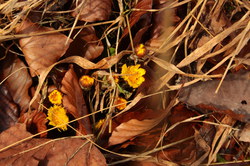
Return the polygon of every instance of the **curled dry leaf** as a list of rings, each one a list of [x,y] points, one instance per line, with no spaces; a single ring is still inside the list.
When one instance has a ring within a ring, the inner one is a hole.
[[[27,62],[30,67],[30,71],[32,76],[40,75],[42,71],[46,68],[53,64],[61,57],[62,57],[68,48],[70,43],[72,40],[70,39],[66,44],[67,38],[68,37],[58,32],[56,32],[52,34],[46,34],[37,36],[33,36],[20,39],[19,43],[24,54]],[[17,33],[22,34],[33,34],[46,32],[55,30],[53,28],[43,27],[28,20],[24,20],[18,28],[16,29]]]
[[[38,133],[43,132],[39,137],[45,137],[47,136],[47,132],[45,132],[47,129],[46,123],[48,122],[47,117],[45,113],[41,111],[39,111],[35,110],[30,113],[26,113],[21,116],[17,122],[24,123],[26,122],[27,130],[34,134]]]
[[[240,120],[246,121],[250,122],[250,95],[249,97],[250,91],[249,85],[250,83],[250,75],[249,71],[244,73],[240,73],[232,74],[227,75],[220,88],[220,89],[216,95],[215,90],[219,84],[220,80],[215,80],[197,83],[182,89],[181,91],[179,100],[187,104],[195,107],[201,104],[211,106],[213,106],[215,111],[229,110],[233,111],[233,118]]]
[[[131,119],[127,121],[122,123],[115,128],[111,135],[109,139],[109,146],[110,146],[122,143],[132,138],[149,130],[156,126],[161,120],[163,118],[160,116],[154,117],[152,114],[152,119],[148,118],[140,119],[143,117],[149,117],[147,116],[153,113],[153,111],[151,110],[147,110],[145,109],[141,114],[140,116],[134,117],[132,116],[136,116],[136,112],[134,115],[133,113],[129,114],[120,115],[124,118],[119,117],[121,118],[118,119]],[[140,118],[139,120],[135,118]],[[157,114],[156,111],[155,114]],[[144,114],[146,115],[141,115]]]
[[[77,1],[73,1],[75,2],[74,5],[75,8],[73,14],[72,12],[72,16],[77,17],[78,17],[79,14],[79,20],[83,21],[92,22],[106,20],[109,18],[111,11],[112,0],[79,0]]]
[[[36,165],[46,165],[50,166],[55,165],[80,165],[101,166],[105,166],[106,162],[104,157],[98,149],[94,146],[93,146],[85,140],[78,138],[63,138],[55,140],[45,139],[35,139],[37,138],[30,139],[15,146],[12,146],[3,152],[2,149],[11,144],[31,136],[33,136],[25,130],[26,126],[23,124],[18,124],[7,130],[0,135],[0,165],[11,165],[15,166]]]
[[[19,112],[18,105],[14,103],[11,96],[8,91],[4,85],[1,85],[0,88],[0,123],[0,132],[4,131],[5,130],[15,124],[19,115]]]
[[[29,90],[32,84],[32,80],[27,70],[27,68],[25,64],[16,56],[12,55],[8,55],[6,59],[1,64],[1,80],[7,79],[4,83],[5,87],[6,85],[6,90],[9,91],[13,101],[20,106],[21,112],[25,112],[28,108],[29,107],[29,103],[31,99],[29,95]]]
[[[70,45],[68,51],[67,49],[66,55],[70,56],[72,55],[76,55],[81,56],[89,60],[92,60],[100,56],[103,51],[104,48],[102,42],[100,41],[99,40],[95,33],[95,31],[94,27],[88,27],[83,29],[82,29],[75,39],[74,40]]]
[[[165,144],[170,144],[189,137],[194,135],[194,131],[195,123],[189,122],[191,123],[181,123],[179,122],[186,120],[195,116],[195,113],[189,110],[182,105],[177,105],[177,106],[173,108],[171,114],[169,118],[169,124],[170,128],[176,124],[180,124],[174,127],[173,129],[166,133],[164,140],[166,140]],[[167,149],[162,150],[158,155],[158,158],[174,162],[175,163],[183,165],[189,165],[195,161],[196,157],[196,144],[194,139],[192,139],[173,146]],[[184,132],[179,132],[181,131],[186,131]]]
[[[83,96],[81,88],[80,88],[78,79],[74,71],[72,65],[69,70],[66,73],[62,81],[62,83],[61,92],[64,94],[63,99],[63,104],[64,106],[70,114],[74,116],[74,118],[78,118],[88,114],[87,108]],[[90,124],[89,117],[87,117],[83,119],[78,121],[79,125],[79,131],[83,134],[88,134],[92,133]]]
[[[121,124],[117,127],[116,128],[112,133],[111,137],[109,139],[109,146],[110,146],[122,143],[144,132],[149,130],[155,126],[157,122],[155,119],[150,120],[148,119],[147,119],[140,121],[136,119],[132,119],[127,122]]]

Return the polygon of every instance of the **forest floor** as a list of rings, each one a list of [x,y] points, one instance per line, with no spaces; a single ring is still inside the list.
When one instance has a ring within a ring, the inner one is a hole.
[[[250,67],[250,2],[246,0],[91,0],[33,0],[29,1],[1,0],[0,7],[0,165],[84,165],[98,166],[107,165],[155,166],[162,165],[172,166],[185,165],[220,165],[227,166],[250,165]]]

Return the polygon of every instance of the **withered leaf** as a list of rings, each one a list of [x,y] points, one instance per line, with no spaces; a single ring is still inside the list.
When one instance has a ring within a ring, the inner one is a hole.
[[[182,89],[180,93],[179,100],[187,104],[192,106],[196,106],[202,104],[212,106],[220,110],[232,110],[235,114],[234,118],[245,121],[250,121],[250,87],[249,89],[250,83],[250,72],[241,73],[232,74],[228,74],[222,84],[217,94],[214,92],[219,84],[220,80],[215,80],[197,83]]]
[[[94,146],[93,146],[85,140],[78,138],[63,138],[55,140],[45,139],[41,139],[33,138],[19,144],[11,147],[4,151],[0,151],[0,165],[11,165],[15,166],[36,165],[46,165],[50,166],[57,165],[78,165],[83,166],[87,165],[94,166],[105,166],[106,162],[104,157],[98,149]],[[7,130],[0,135],[0,149],[17,142],[32,135],[25,130],[26,126],[23,124],[18,124]]]
[[[181,165],[189,165],[196,160],[196,149],[195,151],[196,144],[193,138],[189,140],[173,146],[167,149],[165,149],[158,154],[158,158],[165,159],[163,160],[168,160]],[[189,137],[194,135],[194,131],[195,123],[183,123],[178,125],[167,133],[166,132],[165,138],[166,142],[163,143],[167,144],[170,144]],[[182,121],[190,118],[196,115],[195,114],[195,113],[187,109],[182,105],[178,105],[172,109],[171,114],[168,120],[169,120],[169,126],[174,126],[172,125],[177,124]]]
[[[1,85],[0,88],[0,123],[0,132],[4,131],[5,130],[15,124],[19,115],[19,110],[17,104],[14,103],[8,91],[4,85]]]
[[[111,135],[109,139],[109,146],[110,146],[122,143],[151,129],[156,126],[159,122],[161,118],[162,117],[153,117],[153,115],[151,119],[147,118],[141,120],[136,119],[136,117],[132,118],[129,120],[120,124],[120,125],[115,128]],[[152,110],[148,110],[148,112],[152,113]],[[144,113],[147,114],[148,114],[146,110]],[[127,116],[129,116],[129,114],[124,114]]]
[[[29,37],[20,39],[19,43],[24,54],[27,62],[30,67],[30,71],[32,76],[40,75],[42,71],[54,63],[61,57],[62,57],[68,48],[70,43],[72,40],[70,39],[66,44],[67,38],[68,37],[58,32],[54,32],[56,33]],[[45,32],[54,30],[53,28],[43,27],[28,20],[24,20],[18,28],[16,29],[17,33],[22,34],[32,34]]]
[[[74,116],[74,118],[78,118],[82,116],[87,115],[88,113],[85,101],[83,97],[82,90],[79,85],[79,82],[77,77],[74,71],[72,65],[71,67],[66,73],[62,81],[62,83],[61,92],[64,94],[63,99],[63,104],[64,106],[70,114]],[[83,134],[88,134],[92,133],[91,130],[90,124],[89,117],[87,117],[83,119],[78,121],[79,125],[79,131]]]
[[[6,89],[10,94],[11,96],[13,101],[20,106],[21,111],[24,112],[28,109],[29,105],[29,103],[31,99],[29,95],[29,90],[32,84],[32,80],[27,70],[26,66],[17,56],[13,55],[8,55],[6,59],[5,60],[1,62],[1,80],[3,80],[7,78],[4,83],[5,87],[6,85]]]
[[[103,45],[101,41],[100,42],[97,36],[96,36],[94,27],[88,27],[81,30],[81,31],[70,45],[68,51],[67,49],[66,55],[70,56],[75,55],[81,56],[89,60],[92,60],[100,56],[104,49]]]
[[[224,11],[220,9],[222,8],[224,3],[222,2],[224,1],[219,1],[221,2],[217,4],[215,10],[214,8],[214,12],[212,13],[210,27],[213,31],[215,35],[216,34],[217,34],[224,30],[225,28],[230,26],[231,24],[230,20],[227,18],[225,12],[222,12]],[[210,8],[213,8],[213,2],[211,1],[212,3],[210,3]]]
[[[74,4],[75,8],[73,14],[72,12],[72,16],[77,17],[79,14],[79,20],[83,21],[92,22],[106,20],[109,18],[111,11],[112,0],[79,0],[74,2],[76,3]]]
[[[121,38],[125,37],[128,33],[128,28],[132,28],[139,20],[145,13],[147,13],[146,9],[147,10],[152,9],[152,0],[141,0],[136,4],[135,8],[137,9],[141,9],[141,11],[133,11],[130,16],[129,21],[130,27],[126,27],[126,30],[125,28]]]
[[[240,136],[239,140],[242,141],[246,142],[250,142],[250,124],[248,123],[247,123],[244,128],[240,134]]]
[[[40,111],[35,110],[30,113],[28,113],[28,112],[24,114],[19,118],[18,122],[22,123],[26,123],[27,129],[29,131],[32,133],[38,133],[43,132],[39,137],[45,137],[47,136],[47,132],[45,132],[47,129],[46,123],[48,122],[47,117],[45,113],[41,111]]]

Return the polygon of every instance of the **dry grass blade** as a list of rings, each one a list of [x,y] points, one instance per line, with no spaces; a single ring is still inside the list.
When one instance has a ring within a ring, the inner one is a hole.
[[[133,157],[130,157],[126,159],[111,163],[108,165],[114,165],[127,162],[127,161],[136,160],[136,159],[138,160],[140,158],[147,158],[151,157],[149,155],[153,153],[157,152],[170,147],[178,144],[189,140],[193,138],[193,136],[191,137],[189,137],[179,141],[169,144],[162,146],[158,148],[156,148],[152,150],[136,155],[133,155]]]
[[[0,40],[1,42],[11,40],[23,38],[28,37],[34,36],[38,36],[42,35],[51,34],[59,32],[63,32],[72,30],[72,27],[68,28],[64,28],[56,30],[52,30],[50,31],[37,33],[29,34],[19,34],[5,35],[0,33]],[[111,24],[118,21],[116,20],[110,20],[112,21],[107,21],[95,23],[84,25],[79,26],[75,26],[74,29],[79,29],[95,26],[109,24]],[[17,27],[13,27],[13,29],[15,28]]]
[[[180,62],[177,66],[178,67],[183,67],[190,64],[191,63],[199,58],[200,58],[206,53],[213,48],[213,47],[224,39],[233,32],[239,29],[246,24],[245,20],[248,19],[250,12],[249,10],[238,22],[237,22],[233,24],[233,25],[217,35],[208,42],[201,47],[200,47],[195,50]]]
[[[235,53],[230,60],[228,65],[227,66],[226,71],[225,71],[221,80],[216,90],[216,94],[218,92],[220,87],[222,84],[223,80],[224,80],[226,75],[228,71],[231,67],[233,61],[236,55],[239,54],[239,53],[242,49],[248,42],[250,38],[249,37],[248,35],[247,37],[247,33],[250,33],[250,23],[249,21],[246,27],[243,31],[242,33],[242,37],[239,42],[236,48]]]
[[[216,159],[216,156],[218,152],[224,143],[227,139],[230,132],[231,132],[232,128],[226,128],[219,125],[218,127],[217,125],[217,131],[212,144],[210,153],[209,154],[208,161],[208,165],[214,160]],[[231,117],[228,116],[225,116],[222,121],[222,124],[226,124],[231,126],[235,123],[235,119],[234,121]]]
[[[205,159],[209,154],[210,150],[210,148],[206,141],[203,139],[199,132],[200,131],[195,130],[195,134],[194,137],[195,135],[195,140],[196,142],[205,152],[198,160],[191,164],[193,165],[190,166],[199,166]]]

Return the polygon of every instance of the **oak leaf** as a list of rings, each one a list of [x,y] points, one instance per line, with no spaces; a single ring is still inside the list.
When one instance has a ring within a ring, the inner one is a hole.
[[[32,80],[29,74],[26,65],[16,56],[12,54],[8,55],[4,62],[5,63],[1,63],[1,80],[7,79],[3,82],[7,90],[11,96],[13,101],[20,106],[21,112],[25,112],[28,108],[29,107],[29,103],[31,99],[29,95],[29,90],[32,84]]]
[[[80,87],[78,79],[75,72],[74,71],[72,65],[69,70],[66,73],[61,83],[62,83],[61,92],[64,94],[63,99],[63,104],[66,109],[68,112],[69,113],[75,117],[73,118],[78,118],[88,114],[88,112],[86,104],[82,93],[82,89]],[[90,124],[89,117],[87,117],[83,119],[78,121],[79,125],[79,129],[81,133],[85,134],[89,134],[92,133],[91,130]]]
[[[140,11],[133,11],[131,14],[129,19],[129,23],[130,27],[126,27],[126,29],[124,29],[124,31],[122,35],[121,39],[125,37],[129,32],[128,28],[132,28],[141,18],[141,17],[148,12],[146,10],[152,9],[152,0],[140,0],[135,6],[136,9],[140,9]]]
[[[217,93],[215,93],[216,89],[219,84],[220,80],[213,80],[204,82],[200,82],[187,87],[182,89],[180,93],[180,97],[179,100],[191,106],[206,105],[213,108],[213,110],[218,111],[223,111],[228,114],[230,113],[226,110],[231,110],[233,118],[244,121],[250,121],[250,95],[249,97],[250,90],[249,85],[250,81],[249,76],[249,72],[241,73],[228,74],[223,81],[222,85]]]
[[[75,39],[74,40],[70,45],[69,48],[66,53],[66,56],[76,55],[81,56],[89,60],[92,60],[100,56],[102,53],[104,49],[104,47],[101,41],[100,42],[97,36],[96,36],[94,27],[88,27],[83,29],[82,29]],[[75,34],[71,35],[74,36],[74,35]]]
[[[111,11],[112,0],[79,0],[74,2],[76,3],[74,4],[75,8],[73,14],[72,12],[72,16],[77,17],[78,17],[79,14],[79,20],[83,21],[92,22],[106,20],[109,18]]]
[[[129,112],[129,113],[122,115],[115,120],[114,122],[121,121],[121,122],[113,131],[109,139],[109,146],[110,146],[122,143],[143,133],[153,128],[154,127],[161,121],[162,117],[160,115],[159,117],[159,112],[157,113],[150,109],[145,109],[141,111],[140,112],[140,113]]]
[[[43,70],[48,67],[54,63],[61,57],[62,57],[68,48],[70,43],[72,40],[70,39],[66,44],[67,38],[67,36],[58,32],[54,32],[56,33],[48,34],[44,34],[37,36],[33,36],[19,39],[19,43],[21,48],[25,56],[25,59],[30,67],[30,71],[32,76],[40,75]],[[45,27],[39,26],[39,25],[28,20],[24,20],[18,28],[16,29],[17,33],[22,34],[30,34],[30,35],[38,33],[45,33],[51,31],[56,31],[52,28]]]
[[[0,123],[0,132],[1,132],[5,130],[14,125],[17,121],[17,119],[19,115],[19,111],[18,106],[17,104],[13,102],[12,98],[7,89],[4,85],[1,85],[0,88]]]
[[[36,165],[46,165],[50,166],[55,165],[76,165],[83,166],[87,165],[94,166],[103,166],[107,165],[104,157],[98,149],[94,146],[93,146],[85,140],[76,137],[70,138],[62,138],[54,140],[48,139],[43,139],[31,138],[33,135],[26,131],[26,126],[23,124],[18,124],[0,134],[0,165],[11,165],[15,166]],[[21,141],[22,143],[17,144],[17,141]],[[21,140],[27,139],[25,142]],[[9,144],[10,148],[6,148]],[[13,146],[13,143],[16,144],[17,145]]]

